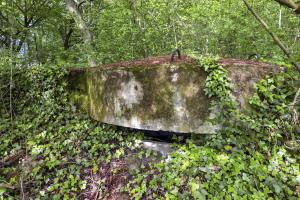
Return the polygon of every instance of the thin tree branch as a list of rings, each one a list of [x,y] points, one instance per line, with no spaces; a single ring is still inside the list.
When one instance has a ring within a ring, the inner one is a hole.
[[[31,23],[33,24],[29,25],[29,28],[33,27],[38,23],[41,21],[42,21],[43,17],[40,17],[33,22]]]
[[[297,91],[292,103],[291,106],[290,111],[291,109],[293,119],[292,120],[295,125],[299,124],[298,123],[298,113],[296,107],[297,102],[300,94],[300,89],[299,87],[298,91]]]
[[[271,36],[276,44],[277,44],[284,53],[290,60],[292,64],[296,67],[296,68],[300,73],[300,65],[291,59],[293,59],[293,58],[292,54],[288,48],[281,42],[277,35],[273,32],[272,31],[263,19],[253,10],[251,6],[248,2],[247,0],[243,0],[245,4],[248,9],[257,20]]]
[[[85,3],[87,2],[85,0],[83,1],[78,4],[78,8],[79,8]]]
[[[14,190],[17,189],[13,186],[8,184],[4,184],[0,183],[0,188],[11,189],[9,190]]]
[[[297,3],[292,0],[274,0],[277,2],[282,5],[287,7],[293,9],[296,14],[300,14],[300,8],[299,3]]]
[[[25,196],[23,182],[23,178],[21,174],[20,181],[20,196],[22,200],[25,200]]]
[[[26,10],[24,10],[20,7],[18,3],[16,3],[13,1],[12,0],[13,5],[17,7],[20,12],[21,12],[24,16],[26,12],[24,11]]]

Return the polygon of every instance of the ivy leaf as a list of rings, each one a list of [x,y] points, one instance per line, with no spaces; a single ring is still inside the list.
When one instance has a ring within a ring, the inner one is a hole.
[[[1,188],[0,186],[0,197],[7,191],[6,188]]]

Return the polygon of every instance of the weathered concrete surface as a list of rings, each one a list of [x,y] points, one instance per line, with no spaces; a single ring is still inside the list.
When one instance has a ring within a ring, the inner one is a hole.
[[[253,94],[255,85],[258,81],[266,76],[266,75],[274,73],[279,73],[282,69],[278,66],[267,63],[246,60],[230,59],[222,59],[218,62],[227,68],[227,72],[228,70],[228,75],[233,85],[233,94],[236,98],[237,101],[242,109],[247,106],[247,99]]]
[[[76,69],[71,70],[69,79],[73,101],[82,109],[89,113],[92,118],[105,123],[132,128],[159,131],[157,130],[187,133],[199,133],[205,134],[214,133],[220,127],[211,124],[210,119],[214,118],[214,113],[209,111],[210,101],[204,94],[204,87],[206,78],[206,74],[201,67],[193,62],[176,63],[154,64],[142,66],[110,67],[103,69],[96,68]],[[263,70],[257,70],[255,64],[244,65],[235,63],[231,63],[228,67],[229,74],[234,84],[234,94],[243,108],[246,104],[245,98],[247,98],[252,90],[254,83],[267,73],[274,71],[272,66],[264,66]]]

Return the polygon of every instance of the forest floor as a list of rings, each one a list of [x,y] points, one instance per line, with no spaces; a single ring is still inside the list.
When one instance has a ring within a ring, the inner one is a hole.
[[[282,200],[292,196],[297,199],[300,195],[299,153],[289,152],[284,145],[286,132],[281,132],[291,127],[285,119],[281,125],[274,117],[283,115],[277,112],[278,107],[288,113],[289,99],[282,95],[280,91],[291,91],[291,97],[294,91],[292,87],[297,80],[293,71],[280,74],[278,79],[270,79],[261,84],[262,92],[258,91],[261,96],[270,95],[261,100],[256,98],[256,105],[265,105],[256,113],[246,113],[240,120],[240,115],[235,116],[239,123],[228,124],[227,132],[214,136],[203,145],[198,145],[191,140],[181,145],[174,144],[178,149],[171,153],[171,161],[167,162],[152,151],[145,150],[140,144],[145,138],[125,131],[114,130],[110,127],[103,126],[86,116],[81,116],[68,101],[67,85],[62,81],[67,71],[60,68],[43,68],[39,67],[26,72],[20,71],[14,78],[20,88],[13,91],[17,101],[16,108],[19,113],[12,125],[10,115],[0,116],[0,199],[16,199],[21,195],[33,199],[99,199],[126,200],[134,198],[139,199],[151,199],[172,197],[176,199],[200,199],[231,195],[242,195],[246,198],[267,199],[267,197],[277,197]],[[231,66],[228,72],[229,78],[240,85],[248,76],[273,69],[276,65],[247,60],[226,58],[219,60],[210,67],[215,70],[219,64]],[[170,63],[170,56],[161,56],[130,62],[122,62],[104,65],[108,67],[152,66]],[[219,73],[220,77],[214,81],[217,85],[216,89],[224,88],[227,83],[221,82],[227,74]],[[183,56],[180,60],[176,58],[174,62],[180,63],[195,62],[191,58]],[[278,102],[266,102],[267,97],[275,97]],[[252,70],[244,70],[249,66],[253,66]],[[273,89],[276,80],[278,90]],[[233,75],[243,75],[232,79]],[[265,129],[266,124],[273,129]],[[270,94],[263,91],[273,91]]]
[[[118,160],[113,160],[107,164],[104,163],[100,164],[98,172],[94,173],[92,169],[88,168],[82,171],[81,176],[82,180],[87,180],[87,185],[86,189],[79,194],[78,198],[83,200],[90,199],[90,200],[97,199],[124,200],[129,200],[130,196],[125,192],[121,192],[120,189],[128,184],[130,179],[129,167],[127,164],[125,158]]]

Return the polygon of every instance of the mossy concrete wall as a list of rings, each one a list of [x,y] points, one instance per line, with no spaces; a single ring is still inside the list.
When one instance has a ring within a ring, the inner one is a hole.
[[[147,66],[121,67],[114,67],[102,69],[98,68],[72,69],[69,78],[72,100],[83,110],[90,114],[91,117],[101,122],[120,126],[146,130],[179,132],[182,133],[194,133],[207,134],[214,133],[220,127],[211,124],[214,113],[209,109],[210,105],[210,101],[205,95],[204,90],[206,74],[201,67],[194,63],[179,63],[175,64],[160,64]],[[272,67],[255,69],[257,66],[250,65],[238,66],[231,62],[227,69],[234,85],[234,94],[240,103],[241,107],[245,107],[245,98],[247,98],[252,90],[254,83],[258,81],[263,75],[272,71]]]
[[[214,130],[202,130],[207,127],[207,120],[209,116],[209,100],[203,92],[206,77],[205,73],[199,66],[185,63],[182,64],[165,64],[146,66],[141,66],[122,68],[113,68],[103,69],[95,68],[71,70],[70,79],[73,101],[95,119],[102,122],[125,127],[129,127],[139,129],[168,131],[185,133],[198,132],[205,132],[209,133]]]

